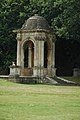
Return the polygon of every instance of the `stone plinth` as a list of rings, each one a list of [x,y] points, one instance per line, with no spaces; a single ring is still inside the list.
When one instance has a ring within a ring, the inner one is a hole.
[[[80,69],[78,68],[74,68],[73,71],[73,76],[76,77],[80,76]]]
[[[20,75],[20,66],[12,65],[10,67],[10,76],[13,76]]]

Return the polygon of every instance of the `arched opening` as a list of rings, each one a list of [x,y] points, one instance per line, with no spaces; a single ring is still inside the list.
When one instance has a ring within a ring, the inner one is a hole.
[[[44,45],[44,68],[46,68],[51,65],[51,56],[52,58],[51,53],[51,43],[49,42],[45,42]]]
[[[34,45],[32,41],[27,41],[26,43],[25,41],[24,48],[24,67],[30,68],[34,66]]]
[[[48,45],[46,41],[44,44],[44,68],[47,68],[48,64]]]
[[[28,67],[28,47],[26,45],[26,48],[24,50],[24,67]]]

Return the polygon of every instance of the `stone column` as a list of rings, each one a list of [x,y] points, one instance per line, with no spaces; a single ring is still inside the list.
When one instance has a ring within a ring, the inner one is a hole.
[[[22,45],[21,48],[21,61],[20,65],[23,69],[24,67],[24,49]]]
[[[32,52],[30,46],[28,49],[28,54],[29,52],[28,57],[28,67],[31,68],[32,66]]]
[[[41,66],[39,65],[44,66],[44,41],[37,41],[34,51],[34,59],[35,61],[34,66],[39,66],[37,67]]]
[[[40,61],[41,67],[44,67],[44,41],[41,41],[40,52],[41,50],[40,57]]]
[[[21,64],[21,49],[20,40],[17,40],[17,65],[20,66]]]
[[[34,47],[34,63],[33,74],[34,76],[38,76],[39,63],[39,44],[37,40],[36,43]]]
[[[43,72],[44,62],[44,41],[39,41],[39,63],[38,68],[39,66],[39,76],[43,76]]]
[[[40,51],[41,47],[41,44],[39,40],[38,43],[38,66],[40,66],[41,62],[40,64],[41,53],[41,49]]]
[[[38,51],[39,49],[38,53],[38,57],[39,61],[38,65],[40,66],[40,64],[42,68],[44,65],[44,41],[39,41],[39,45],[38,48],[39,46]]]
[[[35,45],[34,50],[34,66],[37,66],[37,50]]]

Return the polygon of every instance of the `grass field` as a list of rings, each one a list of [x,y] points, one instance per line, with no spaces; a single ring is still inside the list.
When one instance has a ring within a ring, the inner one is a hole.
[[[63,86],[45,85],[38,85],[40,84],[33,85],[27,84],[29,85],[24,84],[20,84],[9,82],[5,80],[1,80],[0,78],[0,120],[80,120],[80,87],[76,86]]]
[[[80,76],[76,77],[73,77],[69,76],[71,77],[61,77],[71,81],[75,82],[80,83]]]

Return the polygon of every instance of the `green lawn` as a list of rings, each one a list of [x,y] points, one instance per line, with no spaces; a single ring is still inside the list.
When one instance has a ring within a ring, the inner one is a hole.
[[[71,81],[75,82],[80,83],[80,76],[76,77],[62,77],[64,78]]]
[[[35,84],[37,85],[24,84],[20,84],[9,82],[5,80],[1,80],[0,78],[0,120],[80,120],[80,87],[76,86],[61,86],[47,85],[43,85]]]

